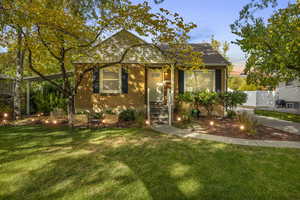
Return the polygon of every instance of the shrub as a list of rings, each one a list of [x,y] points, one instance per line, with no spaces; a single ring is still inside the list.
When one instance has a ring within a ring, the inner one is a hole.
[[[115,115],[116,113],[111,109],[107,109],[109,110],[105,110],[104,113],[106,114]]]
[[[136,115],[135,111],[131,109],[126,109],[128,110],[123,110],[119,115],[119,120],[122,121],[134,121],[136,119]]]
[[[231,119],[235,118],[237,115],[235,111],[231,110],[227,111],[227,117]]]
[[[251,115],[244,111],[245,112],[238,113],[237,116],[238,120],[244,127],[246,132],[252,135],[256,134],[257,132],[257,128],[259,124],[258,122],[253,115]]]
[[[219,96],[224,105],[226,110],[234,111],[233,110],[233,109],[240,105],[241,105],[247,101],[247,94],[243,92],[239,91],[234,91],[232,92],[228,92],[220,93]]]
[[[194,110],[197,110],[197,113],[200,113],[200,107],[204,107],[206,109],[208,117],[211,117],[215,104],[216,105],[220,103],[220,100],[217,92],[212,92],[205,90],[207,91],[193,92],[185,92],[184,94],[180,94],[177,99],[182,102],[191,103],[193,104]],[[189,112],[189,115],[191,115],[191,112]]]
[[[207,112],[208,117],[211,117],[215,104],[216,106],[219,102],[219,100],[218,93],[214,92],[204,91],[200,91],[202,92],[196,92],[194,98],[194,102],[197,109],[199,111],[201,106],[205,108]]]

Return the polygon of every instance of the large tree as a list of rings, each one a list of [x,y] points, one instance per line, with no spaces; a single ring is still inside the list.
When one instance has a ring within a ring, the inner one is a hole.
[[[14,118],[19,119],[21,116],[21,87],[23,79],[24,69],[24,59],[25,53],[24,36],[27,32],[27,28],[26,23],[27,17],[23,15],[18,12],[7,12],[7,10],[4,6],[5,1],[0,1],[0,46],[8,48],[10,52],[15,52],[15,63],[11,66],[14,66],[15,76],[14,100]],[[9,4],[16,4],[17,6],[17,1],[11,0]],[[2,57],[3,58],[7,55],[3,54]],[[13,71],[11,69],[7,71]]]
[[[201,67],[203,63],[199,53],[193,52],[191,47],[186,43],[189,38],[188,33],[197,26],[192,23],[185,23],[182,17],[165,9],[161,8],[159,12],[153,13],[147,0],[141,3],[135,4],[128,0],[117,0],[113,1],[95,0],[80,0],[76,1],[68,0],[61,0],[57,1],[47,0],[19,0],[17,4],[13,4],[8,0],[4,0],[3,7],[7,12],[18,12],[27,17],[27,21],[23,23],[28,26],[28,32],[22,32],[25,39],[26,49],[28,52],[28,66],[33,72],[51,83],[68,98],[69,123],[72,124],[72,116],[74,109],[74,97],[77,91],[79,85],[85,74],[92,71],[96,66],[92,66],[82,71],[76,83],[72,84],[70,79],[67,77],[66,72],[75,68],[72,64],[73,61],[85,55],[96,57],[101,55],[91,54],[97,43],[102,41],[113,33],[122,29],[132,30],[142,36],[148,37],[152,39],[151,46],[160,50],[164,55],[171,55],[178,67],[184,67],[183,63],[187,64],[191,67]],[[122,51],[120,59],[111,63],[108,63],[100,67],[105,67],[122,63],[127,54],[132,50],[142,46],[134,45]],[[59,85],[45,77],[50,72],[59,72],[63,74],[63,85]],[[161,45],[167,45],[171,47],[167,52],[160,49]]]
[[[257,1],[253,0],[252,2],[246,5],[240,13],[240,18],[231,25],[232,32],[239,37],[236,42],[247,55],[248,57],[245,70],[248,75],[248,81],[251,83],[257,83],[262,85],[273,86],[282,81],[300,78],[300,1],[289,3],[286,8],[276,9],[277,4],[275,0],[261,0]],[[267,19],[261,17],[257,17],[256,11],[272,6],[275,9],[271,16]]]

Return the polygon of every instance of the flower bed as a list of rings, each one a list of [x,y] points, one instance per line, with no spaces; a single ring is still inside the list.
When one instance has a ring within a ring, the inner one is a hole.
[[[223,136],[235,138],[249,139],[262,140],[268,140],[291,141],[300,141],[300,135],[293,134],[272,128],[261,125],[257,126],[257,134],[251,134],[244,130],[241,130],[241,124],[237,120],[233,119],[226,119],[228,118],[210,120],[206,118],[202,118],[189,124],[183,123],[185,122],[174,124],[179,128],[187,128],[191,129],[195,132],[207,134]]]

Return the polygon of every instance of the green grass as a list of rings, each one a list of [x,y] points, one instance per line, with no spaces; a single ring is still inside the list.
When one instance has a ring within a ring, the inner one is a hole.
[[[300,123],[300,115],[295,114],[287,113],[272,111],[259,110],[255,110],[255,114],[265,116],[276,118],[289,121],[296,122]]]
[[[67,200],[88,199],[104,200],[109,199],[134,200],[139,199],[168,200],[193,199],[197,200],[236,199],[270,200],[274,199],[283,200],[300,199],[300,150],[286,149],[264,148],[230,145],[199,140],[185,139],[163,135],[149,130],[137,129],[110,129],[93,131],[87,130],[76,130],[71,132],[66,129],[55,129],[39,127],[1,127],[0,132],[0,200],[29,199],[63,199]]]

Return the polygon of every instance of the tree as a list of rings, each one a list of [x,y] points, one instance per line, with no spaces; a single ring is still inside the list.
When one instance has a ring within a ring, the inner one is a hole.
[[[266,0],[254,1],[246,5],[240,13],[240,17],[231,26],[232,32],[240,38],[235,41],[248,56],[245,71],[248,75],[248,82],[269,86],[276,86],[279,82],[294,79],[300,79],[300,5],[300,0],[295,3],[291,3],[285,8],[275,10],[270,18],[265,20],[261,17],[255,17],[255,11],[266,8],[270,6],[276,7],[276,0]]]
[[[82,56],[87,55],[91,56],[89,52],[95,48],[97,43],[104,40],[107,36],[119,30],[124,29],[131,30],[136,32],[143,36],[147,36],[152,38],[152,44],[146,44],[158,49],[164,54],[169,56],[180,69],[186,66],[198,68],[204,66],[200,54],[192,51],[192,48],[186,43],[189,38],[188,33],[197,26],[192,23],[185,23],[182,17],[177,13],[173,13],[165,9],[160,9],[159,13],[152,13],[148,1],[134,5],[131,1],[125,0],[112,1],[96,0],[81,0],[77,1],[67,0],[54,1],[50,0],[33,0],[23,1],[19,0],[17,6],[13,5],[8,0],[3,4],[3,8],[9,12],[19,12],[27,17],[27,21],[23,23],[29,27],[28,33],[22,32],[25,39],[28,61],[28,66],[33,72],[52,84],[68,98],[68,113],[70,126],[73,124],[74,98],[81,81],[84,77],[86,73],[90,72],[97,66],[92,66],[82,71],[76,83],[72,84],[69,78],[67,77],[66,72],[73,69],[72,62]],[[140,44],[129,47],[122,52],[119,60],[106,64],[100,67],[107,67],[112,65],[121,64],[126,55],[134,49],[138,48],[142,48],[145,44]],[[59,72],[63,74],[63,84],[59,85],[45,77],[50,72]],[[170,48],[164,51],[159,47],[167,44]],[[91,55],[95,58],[100,55]]]
[[[21,85],[23,80],[24,66],[24,58],[25,54],[24,41],[24,34],[26,34],[26,23],[21,23],[22,21],[25,22],[28,18],[18,12],[5,12],[7,11],[5,7],[5,1],[0,1],[0,46],[8,47],[11,51],[16,52],[16,63],[14,64],[15,68],[15,78],[14,101],[14,118],[19,119],[21,116]],[[10,3],[13,4],[17,4],[17,1],[11,0]],[[15,41],[14,43],[11,41]]]

